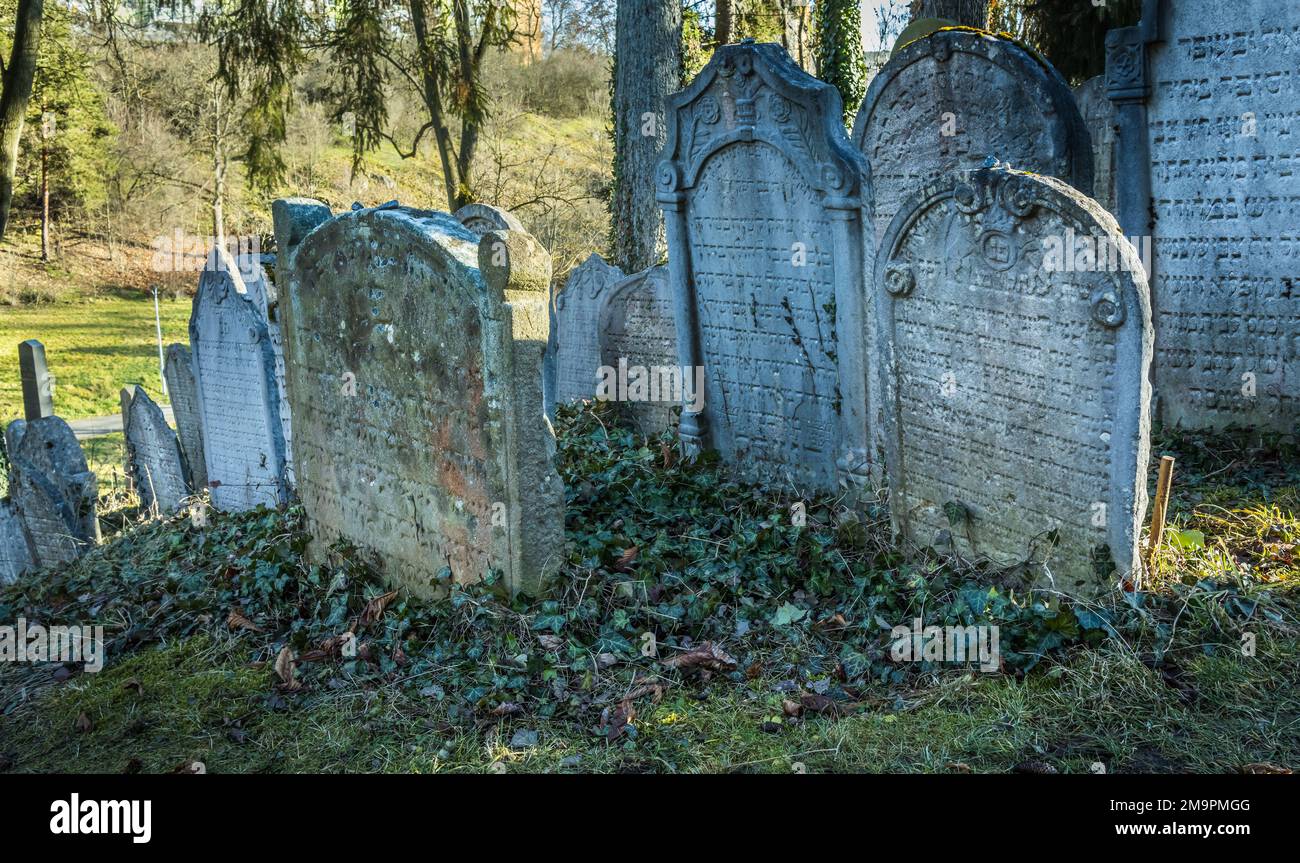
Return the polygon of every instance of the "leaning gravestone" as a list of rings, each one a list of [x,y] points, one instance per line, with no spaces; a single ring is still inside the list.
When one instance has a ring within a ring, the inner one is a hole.
[[[208,487],[201,420],[199,416],[196,391],[190,351],[185,345],[177,343],[167,346],[164,372],[181,451],[185,461],[187,481],[192,491],[197,492]]]
[[[1109,212],[1116,213],[1115,187],[1116,177],[1116,147],[1118,131],[1118,119],[1113,104],[1107,96],[1104,76],[1097,76],[1074,88],[1075,100],[1088,131],[1093,153],[1093,197]]]
[[[283,333],[281,322],[281,307],[273,280],[268,275],[267,266],[275,266],[271,256],[242,255],[237,260],[248,297],[258,309],[266,324],[274,361],[274,372],[279,409],[280,426],[284,444],[285,476],[289,486],[293,485],[293,463],[291,409],[288,401],[285,371]]]
[[[675,420],[672,408],[696,396],[703,397],[702,382],[686,375],[694,373],[678,365],[672,305],[673,299],[666,267],[657,266],[622,280],[610,288],[604,299],[597,326],[602,369],[618,381],[618,391],[624,394],[624,407],[638,430],[643,434],[655,435],[673,426]]]
[[[866,481],[866,376],[862,353],[862,195],[866,193],[866,164],[844,134],[842,105],[836,89],[803,73],[778,45],[745,43],[720,47],[693,83],[668,99],[668,138],[657,173],[657,198],[665,212],[680,367],[704,369],[706,391],[701,412],[684,405],[679,428],[686,449],[713,448],[743,477],[762,482],[792,482],[804,489],[834,490],[840,481],[857,484]]]
[[[18,348],[20,368],[20,379],[24,403],[24,416],[27,421],[53,415],[53,378],[49,373],[44,346],[41,342],[31,339],[20,343]]]
[[[71,529],[73,537],[79,542],[93,544],[100,540],[100,531],[97,514],[98,488],[96,475],[88,469],[84,453],[72,430],[64,420],[55,415],[28,421],[17,446],[11,453],[16,470],[18,465],[37,472],[52,485],[57,496],[72,515]],[[20,510],[27,511],[26,503],[16,496]]]
[[[23,529],[21,517],[10,499],[3,497],[0,501],[0,585],[10,584],[34,565]]]
[[[626,277],[622,270],[605,262],[599,254],[592,254],[570,273],[562,289],[557,292],[553,301],[554,334],[548,345],[548,352],[554,360],[555,402],[561,403],[594,398],[602,362],[599,339],[599,314],[608,290]]]
[[[896,52],[872,82],[854,123],[852,139],[869,161],[874,198],[875,242],[879,240],[904,201],[924,185],[958,170],[978,168],[992,159],[1018,169],[1061,178],[1086,194],[1092,194],[1092,154],[1087,130],[1068,86],[1054,68],[1012,40],[968,29],[943,29],[908,44]]]
[[[19,458],[14,458],[10,477],[10,492],[13,505],[19,516],[34,568],[69,562],[76,559],[86,547],[86,542],[82,536],[82,524],[54,482],[38,469]]]
[[[517,217],[505,209],[481,203],[471,203],[457,210],[455,214],[456,219],[472,232],[481,237],[492,230],[526,231],[524,227]]]
[[[893,525],[907,539],[1008,565],[1045,562],[1059,589],[1085,590],[1106,578],[1140,575],[1136,548],[1146,500],[1149,370],[1152,345],[1149,305],[1140,261],[1113,218],[1092,201],[1061,181],[1000,169],[985,169],[928,186],[896,216],[879,251],[874,286],[885,421],[882,429]],[[1116,260],[1115,270],[1099,268],[1098,261]]]
[[[447,213],[388,207],[342,213],[311,232],[297,249],[284,291],[294,310],[287,370],[295,423],[298,491],[318,545],[342,540],[373,553],[387,579],[424,595],[445,591],[451,581],[476,581],[491,570],[500,570],[509,589],[534,593],[563,557],[563,487],[548,457],[549,434],[542,411],[540,370],[547,332],[546,292],[550,277],[550,257],[528,234],[492,231],[480,239]]]
[[[184,500],[190,494],[177,436],[168,425],[162,410],[155,404],[142,387],[136,386],[133,393],[125,436],[127,453],[131,464],[135,487],[144,509],[162,515],[172,514],[180,509]]]
[[[1154,379],[1161,418],[1166,424],[1215,430],[1233,425],[1292,433],[1300,422],[1300,280],[1300,144],[1300,4],[1290,0],[1178,0],[1147,0],[1139,26],[1110,31],[1107,44],[1108,91],[1120,116],[1120,216],[1128,233],[1153,237],[1152,294],[1157,346]]]
[[[286,500],[285,451],[280,418],[274,352],[263,308],[258,306],[256,293],[250,297],[234,258],[224,249],[216,246],[201,277],[189,325],[193,369],[202,428],[207,479],[213,505],[221,511],[243,511],[262,505],[273,507]]]

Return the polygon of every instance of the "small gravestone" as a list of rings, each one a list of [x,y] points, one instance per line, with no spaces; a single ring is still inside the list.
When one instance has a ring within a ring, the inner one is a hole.
[[[455,218],[478,237],[495,230],[526,231],[516,216],[504,209],[481,203],[471,203],[456,211]]]
[[[1116,149],[1118,121],[1114,106],[1106,94],[1105,76],[1098,76],[1087,81],[1074,89],[1075,100],[1088,131],[1093,153],[1093,197],[1112,215],[1116,210],[1115,190],[1116,172]]]
[[[284,444],[285,480],[292,486],[292,446],[291,411],[287,398],[283,333],[280,321],[280,305],[274,283],[267,270],[269,256],[244,255],[236,259],[248,297],[258,309],[266,324],[272,350],[279,411],[280,426]]]
[[[805,73],[776,45],[744,43],[720,47],[690,86],[668,99],[668,138],[657,173],[657,198],[665,213],[680,367],[704,370],[706,389],[701,412],[685,404],[678,427],[686,450],[713,449],[743,478],[823,491],[866,482],[866,380],[863,345],[862,195],[867,192],[866,164],[845,135],[839,91]]]
[[[703,382],[692,378],[693,370],[683,370],[678,361],[671,289],[665,267],[658,266],[636,274],[613,285],[604,300],[597,327],[602,365],[602,381],[611,376],[617,384],[615,391],[636,428],[643,434],[655,435],[675,425],[673,408],[696,396],[703,398]]]
[[[991,159],[1018,169],[1062,178],[1087,195],[1092,193],[1092,156],[1088,133],[1068,85],[1051,66],[1010,39],[968,29],[941,29],[900,48],[872,81],[854,124],[852,138],[871,166],[876,243],[904,202],[924,185],[955,171],[978,168]]]
[[[21,518],[11,500],[3,497],[0,501],[0,585],[11,583],[33,566],[31,554],[22,526]]]
[[[293,306],[289,387],[295,423],[298,492],[318,547],[342,540],[372,557],[387,579],[424,595],[444,592],[452,581],[471,582],[496,569],[511,591],[536,592],[564,557],[563,488],[547,454],[554,444],[542,413],[540,365],[547,334],[546,294],[550,278],[550,257],[527,233],[493,231],[480,238],[447,213],[388,207],[344,212],[315,229],[297,249],[283,293]]]
[[[126,435],[126,446],[136,490],[144,509],[160,515],[169,515],[179,510],[190,492],[176,435],[168,425],[162,410],[151,399],[142,387],[136,386],[132,398]]]
[[[215,247],[201,277],[189,325],[193,369],[202,428],[207,479],[213,505],[221,511],[243,511],[260,506],[276,506],[286,500],[285,448],[281,425],[274,350],[264,311],[257,290],[250,294],[233,257],[221,247]]]
[[[626,277],[622,270],[605,262],[599,255],[593,254],[570,273],[562,289],[557,292],[553,301],[554,336],[548,347],[548,354],[553,358],[555,383],[553,392],[556,403],[562,404],[574,401],[592,399],[595,395],[602,363],[599,338],[599,314],[608,290]]]
[[[1107,33],[1107,90],[1119,115],[1117,211],[1128,234],[1152,238],[1152,294],[1156,337],[1154,385],[1162,423],[1194,429],[1222,429],[1232,426],[1293,435],[1300,426],[1300,88],[1300,4],[1292,0],[1177,0],[1147,0],[1140,25]]]
[[[1109,213],[1061,181],[1000,169],[982,170],[927,186],[897,215],[880,249],[874,286],[885,419],[882,429],[892,516],[896,530],[912,541],[1006,566],[1027,562],[1051,574],[1057,587],[1075,592],[1140,574],[1137,545],[1146,499],[1149,383],[1152,332],[1145,283],[1137,255]]]
[[[192,368],[191,353],[185,345],[177,343],[167,346],[164,372],[181,451],[185,461],[187,481],[191,490],[197,492],[208,487],[204,452],[202,427],[198,409],[196,388]]]
[[[30,420],[46,417],[53,415],[53,379],[48,370],[44,346],[41,342],[33,339],[22,342],[18,345],[21,384],[23,396],[25,419]]]
[[[34,568],[74,561],[86,547],[80,521],[54,482],[40,470],[19,458],[14,458],[10,477],[10,498],[20,519]]]
[[[41,474],[54,488],[59,498],[73,515],[72,530],[74,537],[82,543],[93,544],[100,540],[100,531],[97,515],[98,486],[95,474],[89,470],[84,453],[72,430],[64,420],[55,416],[28,421],[18,446],[10,453],[15,465],[23,464]],[[26,509],[25,504],[19,499],[19,509]]]

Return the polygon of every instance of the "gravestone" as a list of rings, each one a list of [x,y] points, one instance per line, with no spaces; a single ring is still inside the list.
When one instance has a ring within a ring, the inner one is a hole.
[[[120,414],[124,439],[129,425],[130,406],[133,395],[133,387],[122,387],[119,392]],[[124,449],[123,474],[125,478],[125,488],[130,493],[135,493],[134,477],[129,453]]]
[[[561,403],[594,398],[602,360],[599,339],[599,320],[600,310],[608,290],[626,277],[622,270],[605,262],[599,254],[593,254],[570,273],[562,289],[557,292],[553,301],[554,336],[548,345],[548,353],[554,358],[555,402]]]
[[[178,438],[186,469],[186,477],[190,489],[196,493],[208,487],[203,442],[203,431],[198,409],[196,388],[190,351],[185,345],[177,343],[167,346],[164,370]]]
[[[497,230],[518,231],[525,231],[524,227],[517,217],[505,209],[481,203],[471,203],[457,210],[455,214],[456,219],[477,236],[483,236],[488,232]]]
[[[1088,131],[1093,153],[1093,197],[1109,212],[1116,213],[1115,185],[1116,179],[1116,146],[1118,134],[1118,120],[1114,106],[1106,94],[1106,84],[1104,76],[1097,76],[1080,85],[1074,89],[1075,100]]]
[[[7,498],[0,498],[0,586],[11,583],[33,566],[31,555],[23,529],[21,518],[11,500]]]
[[[542,413],[541,363],[547,332],[546,290],[550,279],[550,257],[529,234],[492,231],[480,239],[448,213],[390,207],[343,212],[315,229],[297,249],[285,291],[294,310],[287,369],[296,433],[298,491],[318,547],[343,540],[371,555],[389,581],[428,596],[444,592],[453,580],[470,583],[497,569],[511,591],[535,592],[560,563],[563,550],[563,488],[547,454],[554,444]]]
[[[714,448],[741,478],[833,491],[842,482],[858,485],[866,480],[866,375],[863,355],[861,207],[867,184],[867,165],[845,136],[839,92],[801,71],[778,45],[745,43],[721,47],[689,87],[669,98],[667,141],[657,173],[657,198],[665,213],[679,359],[682,368],[704,368],[706,390],[701,412],[684,405],[679,430],[686,450]]]
[[[20,343],[18,347],[21,385],[23,394],[25,419],[30,420],[46,417],[53,415],[53,379],[48,370],[44,346],[41,342],[31,339]]]
[[[16,453],[27,424],[25,420],[21,419],[15,419],[6,426],[4,433],[5,437],[6,451],[12,456]]]
[[[892,518],[897,531],[910,540],[1007,566],[1026,561],[1046,565],[1059,589],[1083,591],[1108,580],[1140,573],[1136,549],[1146,500],[1149,370],[1152,342],[1149,307],[1140,261],[1112,218],[1093,201],[1061,181],[997,168],[977,171],[928,186],[896,216],[879,251],[874,286],[884,422],[882,428]]]
[[[268,274],[267,265],[274,266],[273,256],[242,255],[237,260],[248,297],[258,309],[266,324],[274,362],[274,372],[279,409],[280,426],[284,444],[285,478],[289,485],[293,486],[292,455],[292,434],[291,411],[288,401],[285,375],[283,333],[278,295],[273,281]]]
[[[17,447],[10,453],[15,466],[24,465],[25,469],[34,470],[52,485],[57,496],[72,515],[71,530],[73,537],[82,543],[95,544],[101,539],[96,507],[98,498],[97,477],[89,469],[83,452],[72,430],[64,420],[54,415],[27,422]],[[20,497],[15,496],[19,509],[25,513],[30,508]]]
[[[234,258],[223,248],[215,247],[203,272],[193,306],[189,330],[198,406],[202,425],[206,475],[213,505],[221,511],[243,511],[260,506],[274,507],[286,500],[285,453],[279,410],[279,392],[275,377],[275,356],[265,315],[255,293],[248,292]]]
[[[1092,194],[1092,153],[1087,130],[1069,88],[1055,69],[1011,40],[970,29],[944,29],[899,48],[872,82],[853,125],[852,139],[869,161],[874,197],[874,243],[878,243],[900,206],[924,185],[957,170],[979,168],[991,158],[1019,169],[1061,178],[1086,194]]]
[[[1127,233],[1153,237],[1152,300],[1156,334],[1154,381],[1161,420],[1168,425],[1218,430],[1233,425],[1264,431],[1294,432],[1300,422],[1300,107],[1300,5],[1290,0],[1243,0],[1237,3],[1185,0],[1175,3],[1146,0],[1140,25],[1111,31],[1107,38],[1107,88],[1120,119],[1118,213]]]
[[[168,425],[162,410],[152,400],[142,387],[136,386],[133,393],[126,432],[126,447],[136,490],[144,509],[160,515],[169,515],[178,511],[190,493],[177,436]]]
[[[10,477],[10,494],[13,505],[20,518],[23,531],[34,567],[42,567],[69,562],[76,559],[87,545],[81,534],[83,529],[80,521],[53,481],[40,470],[18,458],[13,461]]]
[[[672,407],[682,404],[683,392],[703,394],[703,389],[696,380],[687,380],[678,364],[672,293],[666,267],[657,266],[636,274],[613,285],[604,298],[597,327],[602,367],[615,374],[626,397],[623,406],[642,435],[656,435],[675,424]]]

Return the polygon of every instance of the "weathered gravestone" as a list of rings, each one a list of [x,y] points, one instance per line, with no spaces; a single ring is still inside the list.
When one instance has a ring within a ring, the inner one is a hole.
[[[873,80],[855,120],[852,137],[871,165],[876,244],[903,203],[924,185],[955,171],[978,168],[991,158],[1019,169],[1061,178],[1086,194],[1092,194],[1092,154],[1087,130],[1069,88],[1056,70],[1011,40],[969,29],[942,29],[899,49]]]
[[[1088,131],[1093,153],[1093,197],[1109,212],[1116,213],[1115,185],[1116,179],[1116,147],[1118,135],[1118,119],[1113,105],[1106,93],[1106,84],[1104,76],[1097,76],[1074,88],[1075,100]]]
[[[613,389],[623,395],[623,405],[638,430],[643,434],[655,435],[673,426],[675,420],[672,408],[682,404],[684,392],[703,398],[703,381],[685,379],[695,371],[678,365],[675,327],[673,317],[673,298],[666,267],[657,266],[622,280],[611,287],[604,298],[597,325],[603,384],[607,386],[611,377],[616,384]],[[603,393],[598,387],[597,398]]]
[[[929,186],[895,217],[878,255],[874,287],[884,423],[882,429],[892,516],[896,529],[910,540],[1007,565],[1044,561],[1058,588],[1081,591],[1106,579],[1138,574],[1137,542],[1146,499],[1149,371],[1152,335],[1145,285],[1136,253],[1109,214],[1062,181],[999,169],[985,169]],[[1113,249],[1120,266],[1112,272],[1089,263],[1101,248]]]
[[[16,419],[9,423],[4,430],[6,449],[11,458],[17,451],[17,449],[27,425],[26,421],[22,419]]]
[[[12,502],[9,498],[1,498],[0,503],[0,585],[11,583],[34,565],[22,526],[21,518]]]
[[[98,489],[96,475],[89,470],[84,454],[72,430],[64,420],[55,415],[27,422],[17,446],[10,452],[16,473],[36,472],[51,485],[56,496],[71,514],[70,533],[80,543],[95,544],[100,538],[97,510]],[[20,510],[26,515],[31,509],[19,494],[13,496]]]
[[[31,420],[53,415],[53,379],[48,370],[44,346],[41,342],[31,339],[20,343],[18,347],[21,385],[23,394],[25,419]]]
[[[1285,432],[1295,431],[1300,417],[1300,149],[1300,5],[1292,0],[1180,0],[1176,3],[1146,0],[1140,25],[1111,31],[1107,39],[1107,83],[1120,120],[1118,211],[1123,228],[1132,235],[1153,236],[1152,300],[1156,334],[1154,381],[1162,421],[1193,428],[1221,428],[1231,425]]]
[[[37,468],[16,457],[13,462],[10,477],[10,492],[12,503],[20,518],[33,566],[42,567],[76,560],[87,544],[80,536],[81,523],[54,483]]]
[[[499,569],[511,590],[536,591],[563,555],[563,490],[548,456],[549,433],[542,412],[540,371],[547,330],[546,290],[550,277],[550,257],[527,233],[493,231],[480,239],[449,214],[393,207],[345,212],[316,228],[297,248],[285,290],[293,309],[287,368],[296,432],[298,492],[319,545],[342,539],[373,554],[388,580],[423,594],[442,592],[452,579],[467,583]]]
[[[285,477],[289,485],[293,486],[292,414],[287,395],[281,307],[274,281],[269,277],[267,266],[274,267],[274,257],[266,255],[244,255],[237,259],[248,297],[258,308],[266,324],[274,362],[274,373],[279,409],[280,428],[284,444]]]
[[[125,437],[127,451],[136,490],[144,509],[162,515],[171,514],[179,510],[184,500],[190,493],[177,436],[168,425],[162,410],[151,399],[142,387],[136,386],[133,391]]]
[[[285,449],[279,410],[279,391],[275,377],[275,356],[263,306],[259,306],[256,293],[249,294],[234,258],[223,247],[214,248],[200,280],[189,325],[193,369],[201,421],[207,478],[214,507],[224,511],[243,511],[262,505],[275,507],[286,498]]]
[[[553,335],[548,344],[548,353],[554,364],[554,396],[556,404],[594,398],[602,364],[599,338],[600,310],[609,290],[626,277],[622,270],[605,262],[599,254],[593,254],[570,273],[563,287],[555,294],[552,313]]]
[[[164,370],[178,438],[185,464],[187,480],[191,490],[196,493],[208,487],[203,442],[203,431],[198,409],[197,394],[190,351],[184,344],[170,344],[166,350]]]
[[[665,212],[680,367],[704,369],[706,389],[702,412],[684,406],[679,429],[687,450],[711,446],[744,478],[824,490],[836,488],[838,480],[863,483],[866,463],[866,375],[862,352],[861,196],[867,192],[866,165],[845,136],[839,92],[801,71],[778,45],[745,43],[721,47],[689,87],[669,98],[667,143],[657,173],[657,198]]]
[[[498,230],[525,231],[524,227],[517,217],[505,209],[481,203],[471,203],[457,210],[454,217],[473,233],[481,237],[489,232]]]

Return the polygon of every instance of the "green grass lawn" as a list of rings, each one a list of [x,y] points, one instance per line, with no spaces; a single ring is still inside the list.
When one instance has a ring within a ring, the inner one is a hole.
[[[0,421],[6,422],[23,414],[17,347],[20,342],[33,337],[45,345],[47,361],[56,381],[54,396],[55,412],[66,419],[113,414],[119,411],[119,390],[131,383],[143,385],[155,399],[161,401],[153,299],[92,298],[74,303],[0,308]],[[188,342],[187,328],[191,305],[189,298],[165,298],[160,301],[163,343]]]

